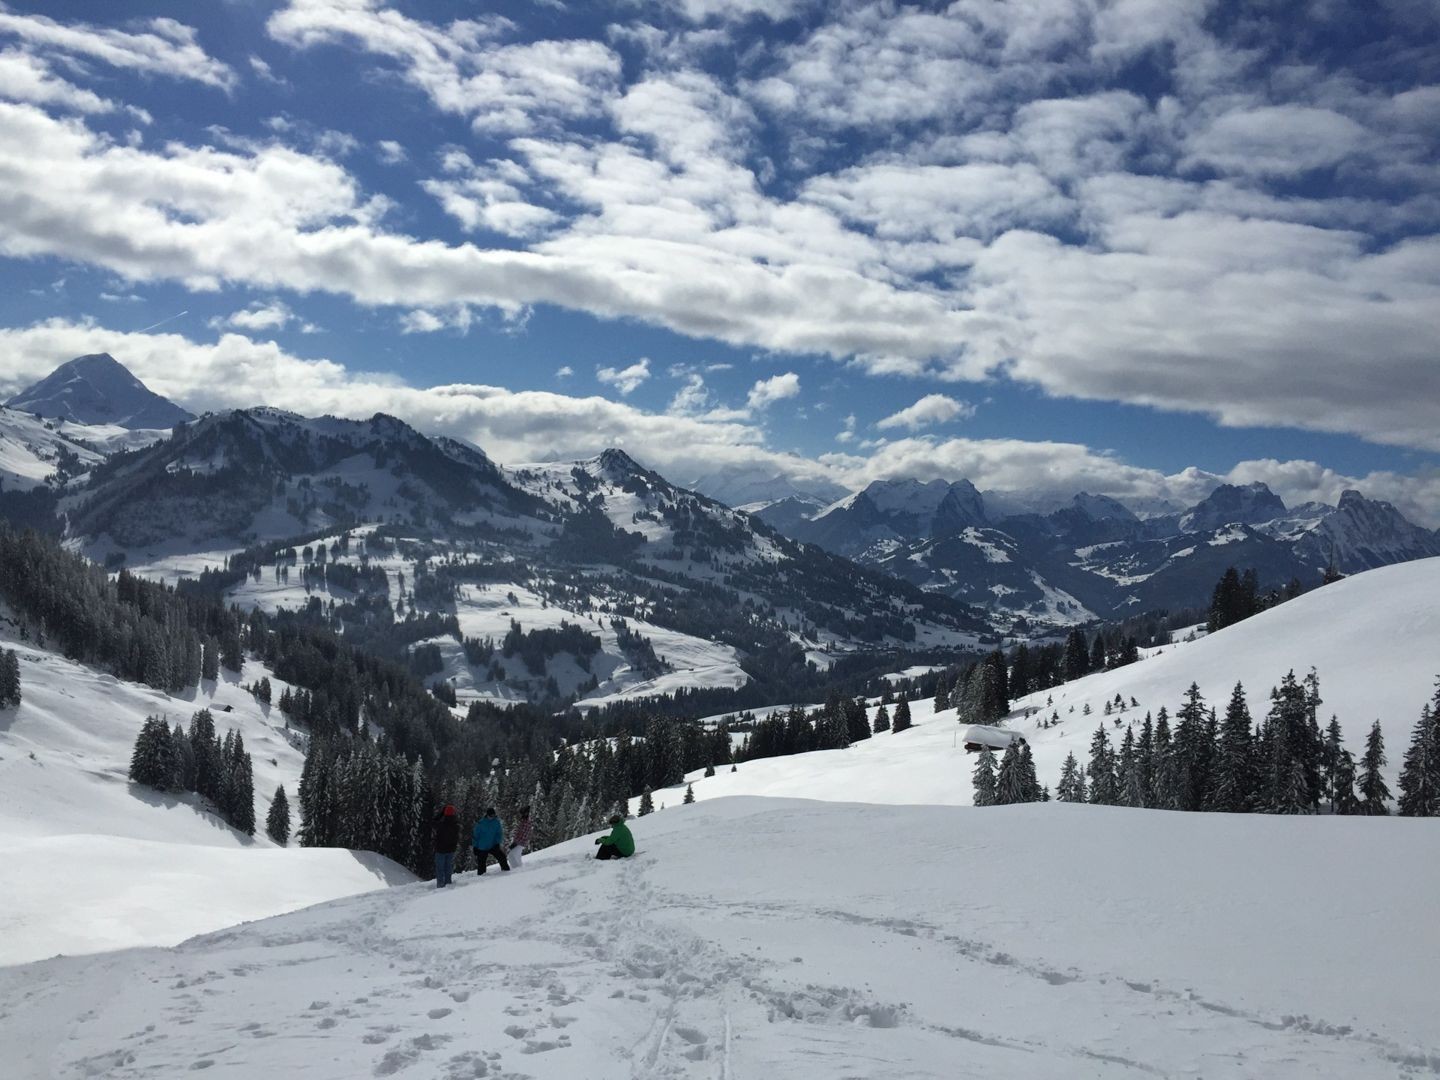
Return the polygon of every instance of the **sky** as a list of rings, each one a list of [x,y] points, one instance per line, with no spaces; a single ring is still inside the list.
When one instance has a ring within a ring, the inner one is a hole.
[[[778,475],[831,496],[879,478],[971,479],[979,488],[1193,502],[1220,482],[1265,481],[1288,502],[1330,501],[1353,485],[1433,527],[1440,516],[1440,5],[1424,0],[1220,3],[1203,0],[968,0],[934,5],[796,0],[496,0],[302,0],[113,4],[0,2],[0,394],[9,395],[74,355],[107,350],[158,391],[197,412],[267,403],[310,415],[395,413],[423,430],[467,437],[503,463],[588,455],[615,444],[680,483]]]

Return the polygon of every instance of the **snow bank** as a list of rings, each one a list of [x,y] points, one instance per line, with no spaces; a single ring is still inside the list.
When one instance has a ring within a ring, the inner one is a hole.
[[[585,839],[536,854],[516,873],[469,877],[445,892],[419,885],[375,892],[193,940],[176,949],[135,951],[0,970],[0,1037],[10,1078],[169,1075],[206,1067],[246,1076],[532,1077],[538,1080],[749,1077],[1024,1078],[1183,1076],[1364,1080],[1432,1070],[1440,1059],[1432,998],[1440,941],[1431,912],[1440,881],[1440,830],[1433,821],[1184,815],[1053,804],[979,810],[734,799],[668,810],[633,822],[641,853],[625,864],[596,863]]]

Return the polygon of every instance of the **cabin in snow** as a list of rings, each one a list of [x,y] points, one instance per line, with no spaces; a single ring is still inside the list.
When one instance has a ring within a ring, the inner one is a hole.
[[[1019,733],[1001,728],[982,725],[972,725],[966,729],[963,735],[964,747],[969,752],[977,752],[986,747],[1002,752],[1013,744],[1024,745],[1025,741]]]

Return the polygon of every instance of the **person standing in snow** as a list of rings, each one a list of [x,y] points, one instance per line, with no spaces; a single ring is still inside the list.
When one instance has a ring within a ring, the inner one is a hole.
[[[446,804],[432,820],[434,840],[436,887],[442,888],[452,883],[454,859],[459,839],[459,820],[454,806]]]
[[[502,843],[504,833],[503,824],[498,818],[495,809],[491,807],[486,809],[483,817],[475,824],[472,834],[472,846],[477,862],[477,876],[485,874],[489,856],[494,855],[503,871],[509,871],[510,867]]]
[[[529,848],[532,828],[531,817],[531,807],[525,806],[519,812],[520,818],[514,829],[507,851],[512,868],[521,868],[524,853]]]
[[[627,858],[633,855],[635,850],[634,840],[621,815],[615,814],[608,820],[612,827],[610,834],[599,838],[594,842],[599,846],[595,859],[606,860],[620,858]]]

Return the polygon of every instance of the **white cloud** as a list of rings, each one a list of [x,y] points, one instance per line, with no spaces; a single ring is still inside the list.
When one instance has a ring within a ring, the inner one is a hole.
[[[957,418],[974,416],[975,406],[946,395],[936,393],[924,396],[911,405],[877,422],[875,426],[881,430],[904,427],[913,432],[927,426],[946,423]]]
[[[235,86],[236,78],[229,66],[209,56],[198,43],[194,29],[170,18],[151,18],[145,31],[134,32],[79,23],[65,24],[45,16],[14,13],[0,6],[0,34],[17,37],[32,48],[78,57],[95,59],[115,67],[146,74],[196,81],[227,90]]]
[[[0,51],[0,98],[62,107],[90,113],[112,112],[115,107],[113,103],[88,90],[76,86],[54,74],[44,60],[16,47]]]
[[[286,304],[278,300],[273,299],[267,302],[253,304],[246,308],[232,313],[228,316],[212,318],[208,325],[218,329],[230,328],[250,332],[264,332],[284,329],[290,322],[295,321],[296,317]]]
[[[563,365],[557,369],[555,374],[557,379],[565,379],[574,375],[574,369],[569,365]]]
[[[402,144],[393,140],[380,140],[376,145],[379,158],[384,164],[398,164],[407,160],[408,155]]]
[[[272,38],[300,49],[327,44],[351,44],[397,62],[405,78],[427,95],[437,109],[468,117],[477,130],[497,132],[530,132],[546,117],[583,117],[597,113],[602,97],[613,89],[620,72],[620,57],[601,43],[579,39],[502,45],[496,40],[512,28],[508,20],[495,16],[452,22],[443,26],[412,19],[373,0],[295,0],[269,17],[266,26]]]
[[[747,407],[753,410],[763,409],[777,401],[798,396],[800,389],[799,375],[791,371],[755,382],[747,395]]]
[[[690,373],[686,378],[685,384],[676,394],[667,408],[668,413],[678,415],[694,415],[702,412],[709,401],[710,396],[702,376],[696,373]]]
[[[1187,165],[1206,166],[1244,175],[1288,177],[1315,169],[1332,166],[1362,149],[1369,139],[1361,124],[1332,110],[1293,105],[1241,109],[1224,114],[1189,140]]]
[[[614,386],[622,396],[628,396],[650,377],[648,357],[642,359],[622,369],[610,367],[597,367],[596,377],[599,382]]]

